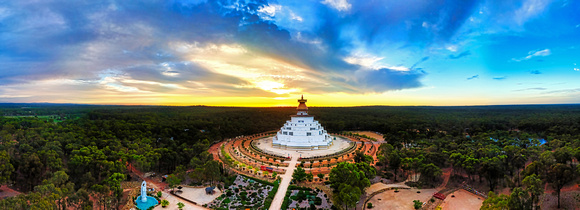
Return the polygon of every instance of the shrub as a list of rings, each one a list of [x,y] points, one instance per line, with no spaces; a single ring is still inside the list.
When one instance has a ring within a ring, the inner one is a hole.
[[[269,209],[272,201],[278,189],[280,181],[278,180],[277,180],[271,185],[273,186],[272,190],[268,193],[268,195],[264,201],[264,205],[265,209]]]
[[[321,205],[322,203],[322,198],[318,197],[316,197],[314,201],[314,204],[317,205]]]
[[[419,200],[413,200],[415,210],[416,209],[420,209],[422,206],[422,202]]]
[[[301,187],[294,185],[290,185],[288,189],[289,190],[299,190],[312,191],[312,189],[307,187]]]
[[[164,200],[161,201],[162,208],[163,207],[167,207],[169,205],[169,201],[168,201],[164,199]]]
[[[251,179],[258,183],[266,185],[274,186],[274,183],[258,179],[255,179],[255,178],[244,175],[241,175],[248,179]]]
[[[291,194],[291,191],[290,190],[286,192],[286,195],[281,207],[281,209],[288,209],[288,208],[290,204],[290,200],[289,198]]]

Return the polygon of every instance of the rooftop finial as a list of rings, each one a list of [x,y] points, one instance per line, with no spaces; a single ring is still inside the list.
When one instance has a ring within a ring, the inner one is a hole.
[[[303,100],[303,95],[301,95],[301,99]]]

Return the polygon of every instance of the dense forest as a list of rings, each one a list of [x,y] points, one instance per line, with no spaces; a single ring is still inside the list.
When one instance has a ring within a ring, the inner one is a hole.
[[[33,209],[63,208],[73,206],[90,209],[96,206],[88,200],[90,196],[98,198],[98,207],[108,208],[118,204],[121,192],[120,182],[130,178],[127,165],[131,165],[140,170],[169,174],[179,170],[195,169],[209,161],[207,150],[212,144],[228,138],[279,129],[291,114],[295,113],[295,108],[250,108],[228,107],[108,106],[63,105],[44,104],[0,104],[0,182],[26,194],[0,201],[0,206],[6,209],[28,206]],[[571,161],[580,158],[580,105],[530,105],[526,106],[423,107],[311,107],[309,113],[315,116],[328,131],[335,132],[354,130],[369,130],[383,133],[388,143],[381,147],[381,165],[390,166],[378,172],[380,176],[390,171],[396,174],[399,169],[422,170],[451,166],[469,175],[470,179],[487,182],[491,191],[501,184],[526,189],[524,177],[535,175],[544,182],[554,183],[550,178],[570,171],[570,178],[577,176],[576,167]],[[400,160],[399,167],[391,167],[396,159]],[[529,198],[530,203],[537,203],[535,198]],[[525,167],[527,161],[535,168]]]

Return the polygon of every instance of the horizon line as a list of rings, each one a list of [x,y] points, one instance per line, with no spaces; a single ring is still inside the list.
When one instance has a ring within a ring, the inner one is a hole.
[[[0,102],[0,107],[3,105],[34,104],[37,105],[64,105],[87,106],[140,106],[147,107],[145,106],[154,107],[214,107],[237,108],[292,108],[298,106],[242,106],[244,105],[236,106],[204,105],[200,104],[196,105],[174,105],[152,104],[95,104],[73,103],[63,103],[41,102],[29,102],[25,103],[11,102]],[[558,104],[496,104],[464,105],[369,105],[347,106],[310,106],[308,107],[325,108],[332,108],[365,107],[474,107],[497,106],[545,106],[568,105],[580,105],[580,103],[562,103]]]

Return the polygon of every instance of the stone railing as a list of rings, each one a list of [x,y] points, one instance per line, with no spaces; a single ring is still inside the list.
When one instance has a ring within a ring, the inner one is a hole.
[[[305,158],[299,159],[302,161],[316,161],[325,160],[329,158],[339,157],[350,153],[356,150],[357,146],[357,144],[351,142],[349,147],[339,152],[327,155],[321,156],[317,156]]]
[[[461,185],[462,188],[469,192],[474,194],[478,196],[480,196],[486,199],[489,197],[485,194],[486,193],[480,192],[476,190],[470,186],[464,183],[464,184]]]

